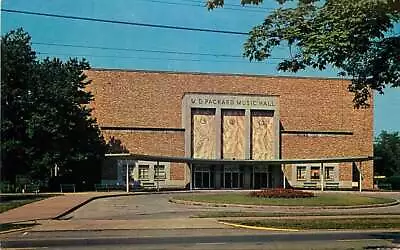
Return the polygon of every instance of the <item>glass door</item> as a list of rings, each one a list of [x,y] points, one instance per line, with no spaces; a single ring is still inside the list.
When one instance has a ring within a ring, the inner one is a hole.
[[[211,188],[214,186],[214,179],[213,181],[214,176],[213,171],[209,168],[211,167],[198,166],[194,166],[193,169],[194,169],[193,178],[193,183],[194,188],[202,189],[206,189]]]
[[[268,188],[271,187],[271,174],[269,171],[269,167],[267,166],[257,166],[253,167],[253,188],[256,189]]]
[[[224,170],[222,183],[224,188],[242,188],[243,186],[243,181],[244,175],[242,170],[237,166],[224,166]]]

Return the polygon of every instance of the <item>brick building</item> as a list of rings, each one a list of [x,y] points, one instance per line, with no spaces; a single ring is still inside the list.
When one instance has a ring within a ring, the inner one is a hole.
[[[191,159],[208,159],[213,161],[189,164],[170,161],[159,162],[137,159],[131,162],[131,177],[151,186],[156,181],[162,187],[188,187],[189,181],[194,188],[253,188],[282,186],[283,182],[295,187],[302,187],[310,184],[320,188],[322,181],[335,184],[342,188],[349,188],[357,186],[361,176],[363,188],[373,188],[373,165],[371,160],[360,163],[348,161],[331,161],[322,165],[314,159],[332,159],[373,156],[373,109],[353,109],[352,94],[347,91],[348,80],[335,79],[216,74],[136,71],[94,69],[86,72],[92,83],[88,86],[95,98],[93,105],[95,116],[106,140],[113,138],[120,141],[131,154],[161,156]],[[124,178],[123,166],[119,165],[106,164],[104,168],[103,183],[123,182]],[[304,161],[289,161],[284,164],[277,164],[276,159],[303,159]],[[306,163],[307,158],[313,163]]]

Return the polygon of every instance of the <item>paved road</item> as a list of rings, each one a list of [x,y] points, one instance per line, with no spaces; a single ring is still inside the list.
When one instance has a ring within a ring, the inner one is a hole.
[[[389,245],[400,247],[400,237],[399,233],[389,232],[385,233],[379,232],[324,232],[276,233],[261,231],[237,230],[225,229],[203,230],[195,229],[197,230],[159,230],[151,232],[140,230],[108,231],[86,232],[74,232],[68,231],[60,233],[40,232],[26,234],[22,233],[11,237],[1,243],[2,247],[9,248],[17,248],[32,247],[36,248],[45,247],[55,248],[64,247],[71,247],[80,248],[89,246],[106,249],[115,248],[163,249],[217,249],[262,249],[268,246],[274,249],[295,249],[299,247],[302,249],[308,249],[312,248],[323,249],[327,247],[331,249],[343,249],[344,246],[351,246],[356,242],[365,244],[369,246],[380,246]]]
[[[95,200],[65,217],[72,220],[92,219],[128,220],[157,219],[188,218],[199,214],[203,212],[216,211],[248,211],[274,213],[282,212],[289,213],[310,213],[319,212],[335,214],[340,214],[379,213],[383,214],[388,213],[400,213],[400,205],[378,208],[338,209],[289,208],[274,206],[266,208],[250,208],[228,207],[213,207],[191,206],[180,204],[170,203],[169,200],[172,196],[177,197],[185,194],[155,194],[151,195],[141,195],[135,196],[117,197]],[[400,193],[387,193],[379,195],[392,198],[400,199]],[[375,193],[364,193],[367,195],[378,195]]]

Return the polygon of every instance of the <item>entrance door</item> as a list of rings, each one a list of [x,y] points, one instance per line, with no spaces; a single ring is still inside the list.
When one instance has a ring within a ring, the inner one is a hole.
[[[210,167],[198,166],[194,166],[193,169],[193,180],[194,188],[204,189],[213,188],[214,186],[214,174],[211,168]]]
[[[271,174],[269,171],[269,167],[267,166],[257,166],[253,168],[253,187],[254,189],[269,188],[271,187]]]
[[[224,188],[243,188],[243,177],[244,179],[243,169],[240,168],[236,166],[224,166],[224,172],[222,176],[222,180],[221,182]]]

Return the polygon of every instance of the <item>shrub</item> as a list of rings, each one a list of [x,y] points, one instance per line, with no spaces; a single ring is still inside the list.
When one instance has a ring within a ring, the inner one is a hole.
[[[249,194],[251,197],[266,198],[307,198],[314,197],[314,193],[291,189],[286,189],[279,188],[275,189],[265,189],[258,191],[254,191]]]

